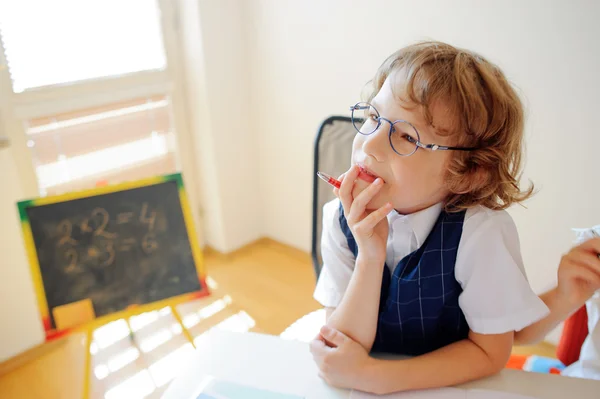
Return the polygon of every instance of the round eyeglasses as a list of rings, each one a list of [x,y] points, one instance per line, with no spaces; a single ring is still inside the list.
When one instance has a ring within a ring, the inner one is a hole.
[[[398,155],[405,156],[409,156],[415,153],[419,148],[428,149],[434,151],[443,150],[472,151],[478,149],[473,147],[454,147],[435,144],[423,144],[420,140],[420,135],[416,128],[408,121],[400,120],[392,121],[382,117],[375,107],[369,103],[365,102],[360,102],[350,107],[352,123],[357,132],[363,135],[370,135],[379,129],[383,121],[388,122],[390,126],[389,133],[389,142],[392,148]]]

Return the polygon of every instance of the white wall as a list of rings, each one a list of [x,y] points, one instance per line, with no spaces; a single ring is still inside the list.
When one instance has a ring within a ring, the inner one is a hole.
[[[0,361],[8,358],[27,349],[35,344],[43,342],[44,336],[35,298],[33,287],[21,234],[20,223],[16,206],[16,201],[23,199],[24,195],[18,174],[13,150],[10,148],[0,149],[0,187],[2,187],[0,197],[0,256],[0,321]]]
[[[358,100],[363,84],[369,80],[385,57],[404,45],[423,39],[436,39],[477,51],[500,65],[524,96],[528,111],[527,133],[528,150],[526,175],[537,184],[540,193],[527,204],[528,209],[515,208],[511,211],[519,228],[525,262],[533,288],[538,292],[553,284],[560,255],[570,247],[573,236],[569,228],[600,223],[599,188],[596,162],[600,145],[597,117],[599,107],[600,67],[599,25],[600,3],[592,1],[475,1],[376,1],[312,0],[299,2],[292,0],[252,0],[250,47],[253,64],[252,90],[256,107],[256,131],[260,133],[262,183],[266,234],[272,237],[305,250],[309,250],[313,138],[320,121],[330,114],[347,114],[347,107]]]
[[[21,124],[16,120],[9,102],[10,82],[7,70],[1,67],[4,63],[2,50],[0,53],[0,125],[0,132],[10,140],[8,148],[0,148],[0,362],[42,342],[45,338],[38,309],[22,237],[20,222],[16,202],[23,199],[33,197],[37,191],[37,183],[26,145],[26,138]]]
[[[187,85],[188,115],[194,137],[202,188],[203,220],[207,244],[222,252],[229,252],[257,239],[263,235],[258,177],[258,155],[259,141],[251,126],[249,59],[246,40],[244,0],[181,0],[181,24]]]

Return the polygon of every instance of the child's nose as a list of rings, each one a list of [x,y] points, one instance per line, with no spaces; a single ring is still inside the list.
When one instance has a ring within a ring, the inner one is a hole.
[[[365,154],[372,156],[375,160],[379,162],[383,162],[386,158],[388,150],[392,150],[389,143],[389,132],[390,126],[386,121],[382,121],[382,122],[376,131],[371,134],[366,136],[363,145],[363,150]]]

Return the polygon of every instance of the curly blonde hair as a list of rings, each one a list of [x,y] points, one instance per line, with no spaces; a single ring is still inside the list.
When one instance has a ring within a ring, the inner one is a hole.
[[[452,135],[455,145],[478,148],[470,152],[454,151],[449,162],[445,182],[450,193],[445,205],[446,211],[455,212],[479,205],[496,210],[505,209],[515,203],[520,203],[533,195],[534,187],[532,183],[527,190],[522,191],[519,186],[522,165],[524,118],[523,106],[518,96],[500,69],[477,54],[439,42],[422,42],[404,48],[394,53],[383,62],[371,83],[372,89],[368,97],[369,102],[378,93],[388,76],[393,73],[402,73],[404,100],[420,107],[427,122],[441,134]],[[450,111],[449,120],[453,122],[451,131],[441,130],[435,126],[430,109],[435,101],[441,101]]]

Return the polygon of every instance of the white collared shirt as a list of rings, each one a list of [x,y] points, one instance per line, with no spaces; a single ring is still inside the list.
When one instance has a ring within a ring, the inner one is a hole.
[[[594,294],[586,303],[586,307],[588,323],[588,335],[582,346],[579,358],[579,360],[562,371],[562,375],[566,376],[600,380],[600,290],[597,290]],[[574,229],[577,235],[576,244],[580,244],[592,238],[600,236],[600,224],[591,228],[581,229]]]
[[[463,289],[458,301],[472,332],[483,334],[497,334],[520,330],[547,315],[550,311],[531,289],[527,280],[520,251],[520,245],[516,227],[510,215],[504,211],[495,211],[480,206],[469,209],[466,213],[455,266],[455,277]],[[355,258],[348,245],[339,223],[339,200],[335,199],[325,205],[323,211],[323,228],[321,247],[324,265],[313,297],[325,307],[337,307],[341,301],[354,269]],[[386,263],[392,273],[400,260],[420,247],[429,235],[442,209],[442,205],[438,204],[422,211],[407,216],[392,212],[388,215],[389,231],[386,255]]]
[[[588,335],[582,346],[580,354],[579,360],[562,371],[562,375],[566,376],[600,380],[600,291],[597,291],[586,303],[586,308],[588,320]]]

